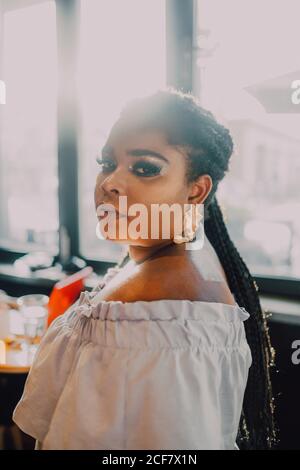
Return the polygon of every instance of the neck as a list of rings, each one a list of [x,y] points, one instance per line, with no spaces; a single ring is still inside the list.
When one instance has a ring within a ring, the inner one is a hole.
[[[141,264],[147,260],[157,258],[161,256],[172,255],[178,255],[185,251],[185,244],[178,245],[169,240],[165,242],[154,246],[148,247],[132,245],[129,246],[129,255],[131,260],[137,264]]]

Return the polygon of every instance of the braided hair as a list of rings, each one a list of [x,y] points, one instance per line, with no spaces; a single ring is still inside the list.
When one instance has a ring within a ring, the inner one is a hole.
[[[216,195],[218,185],[228,171],[230,158],[233,151],[233,142],[228,129],[216,121],[212,113],[202,108],[192,95],[169,89],[156,91],[153,95],[137,99],[129,103],[123,110],[115,126],[145,130],[153,129],[163,131],[167,138],[169,144],[185,148],[187,157],[186,183],[194,182],[200,175],[209,174],[212,179],[213,186],[204,204],[204,218],[205,232],[216,252],[223,267],[229,287],[239,305],[250,313],[250,317],[245,324],[246,337],[251,350],[252,358],[244,399],[237,440],[240,449],[271,449],[277,442],[274,420],[274,404],[270,376],[270,366],[274,365],[274,351],[271,347],[266,315],[260,304],[257,286],[240,254],[229,236]],[[123,267],[129,259],[128,252],[117,266]]]

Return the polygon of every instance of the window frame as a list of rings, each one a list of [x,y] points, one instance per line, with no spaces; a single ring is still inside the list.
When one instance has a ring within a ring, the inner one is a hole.
[[[49,2],[49,0],[0,0],[0,80],[2,76],[3,65],[1,59],[3,56],[3,26],[2,28],[3,20],[3,15],[8,12],[14,11],[32,6]],[[22,256],[26,255],[30,250],[30,249],[43,250],[43,247],[37,243],[23,242],[9,242],[2,245],[0,243],[0,260],[5,260],[5,262],[9,262],[13,263],[17,259]],[[59,254],[54,256],[56,262],[59,258]],[[1,123],[0,125],[0,140],[1,138]],[[1,167],[1,155],[0,157],[0,169]],[[54,0],[54,3],[57,4],[57,0]],[[0,117],[1,115],[1,108],[0,110]]]
[[[70,256],[75,256],[83,259],[99,273],[104,273],[108,267],[114,266],[115,262],[102,261],[83,257],[80,252],[79,225],[79,198],[78,163],[79,158],[78,143],[78,98],[76,94],[74,81],[78,47],[80,8],[80,0],[54,0],[56,5],[58,64],[58,76],[57,127],[57,143],[58,177],[59,182],[58,193],[60,238],[59,251],[54,261],[64,262],[61,247],[61,235],[63,230],[69,238],[70,244]],[[188,92],[193,92],[193,58],[194,0],[166,0],[166,55],[167,85]],[[286,277],[253,275],[262,294],[272,294],[300,298],[300,279]],[[3,0],[0,6],[0,25],[5,12],[48,1],[49,0]],[[11,263],[28,252],[0,247],[0,258]],[[3,41],[0,35],[0,52]],[[69,181],[67,186],[64,181]]]

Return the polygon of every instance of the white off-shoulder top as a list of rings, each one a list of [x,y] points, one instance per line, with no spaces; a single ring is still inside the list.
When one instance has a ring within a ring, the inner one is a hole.
[[[63,315],[52,322],[38,349],[26,383],[23,395],[14,412],[13,419],[22,430],[40,442],[42,449],[67,449],[126,450],[144,449],[163,450],[234,449],[249,370],[252,361],[251,352],[246,339],[243,321],[248,319],[249,313],[239,306],[212,302],[181,300],[171,300],[139,301],[130,303],[97,300],[98,291],[117,273],[119,268],[111,268],[99,286],[92,293],[82,292],[78,301]]]

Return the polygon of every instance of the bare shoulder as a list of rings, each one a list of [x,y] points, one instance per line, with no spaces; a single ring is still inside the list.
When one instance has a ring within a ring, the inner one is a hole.
[[[133,302],[137,301],[170,300],[183,300],[217,302],[231,304],[235,303],[232,295],[225,281],[223,282],[205,281],[193,264],[184,258],[185,257],[166,257],[155,259],[148,263],[144,263],[140,269],[127,274],[125,278],[119,277],[118,281],[108,285],[103,291],[101,296],[102,300],[111,301]]]

